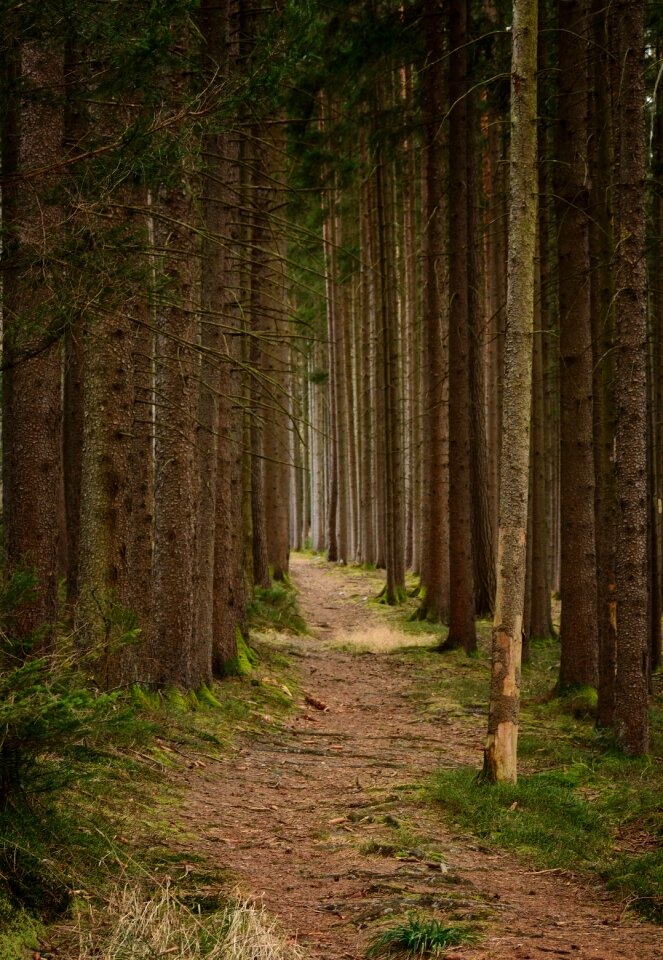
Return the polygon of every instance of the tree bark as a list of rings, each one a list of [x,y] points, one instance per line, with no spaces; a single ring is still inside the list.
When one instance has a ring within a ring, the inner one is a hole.
[[[186,171],[182,171],[181,180],[157,205],[156,245],[164,251],[163,270],[168,284],[157,315],[155,436],[154,623],[152,678],[157,687],[178,686],[187,690],[200,679],[194,672],[199,659],[194,647],[194,563],[195,505],[198,495],[195,464],[196,367],[194,357],[198,328],[198,258],[192,229],[193,213]]]
[[[526,566],[526,544],[528,509],[528,480],[532,358],[532,340],[538,188],[537,177],[537,4],[536,0],[515,0],[511,78],[511,150],[507,330],[505,349],[504,401],[496,607],[494,622],[488,731],[482,779],[488,782],[515,782],[517,777],[517,743],[520,694],[521,644]]]
[[[452,105],[450,117],[449,142],[450,237],[449,242],[449,294],[450,298],[449,343],[449,531],[450,569],[449,633],[444,646],[449,649],[462,646],[469,653],[476,649],[474,572],[472,524],[471,459],[471,437],[472,405],[470,378],[470,329],[466,255],[472,241],[468,231],[468,147],[467,6],[463,0],[451,0],[449,5],[450,59],[450,100]]]
[[[644,48],[643,4],[634,0],[622,0],[613,7],[613,25],[619,69],[613,92],[616,160],[614,185],[617,244],[614,261],[616,280],[615,306],[617,355],[616,397],[617,405],[615,457],[617,499],[618,503],[616,572],[617,620],[617,644],[615,730],[618,743],[628,755],[642,755],[648,752],[648,657],[647,494],[647,355],[645,225],[645,155],[643,54]]]
[[[601,727],[610,727],[614,719],[616,652],[616,617],[615,572],[617,508],[614,462],[615,427],[615,333],[613,256],[614,238],[612,191],[612,124],[609,79],[609,60],[608,23],[601,0],[593,0],[592,86],[593,90],[592,110],[593,128],[590,157],[590,173],[593,183],[590,239],[592,289],[592,312],[594,356],[594,443],[596,476],[595,499],[597,565],[597,614],[599,645],[599,667],[597,723]]]
[[[448,303],[444,295],[446,283],[447,228],[444,192],[448,161],[447,148],[442,136],[442,123],[445,110],[444,41],[444,9],[439,0],[427,0],[424,12],[427,44],[427,60],[424,78],[427,113],[426,133],[425,294],[423,306],[424,426],[424,504],[422,585],[425,592],[418,616],[435,622],[447,620],[449,611],[448,382],[448,356],[445,347],[449,331]]]
[[[56,46],[36,41],[23,43],[11,36],[12,22],[8,24],[9,47],[5,53],[3,72],[8,97],[2,135],[3,317],[3,407],[2,411],[4,552],[7,573],[28,565],[36,578],[36,594],[22,606],[16,623],[20,639],[28,642],[39,631],[42,642],[53,639],[58,609],[57,580],[60,570],[64,529],[64,497],[62,463],[62,350],[55,319],[61,315],[58,302],[58,244],[63,232],[62,211],[55,197],[64,137],[63,51]]]
[[[594,521],[594,470],[592,374],[593,370],[589,256],[589,183],[587,175],[589,80],[587,45],[589,29],[587,0],[560,0],[559,7],[559,117],[555,187],[557,206],[559,257],[561,428],[561,592],[562,596],[560,688],[581,684],[596,686],[598,681],[598,639],[596,627],[596,563]]]

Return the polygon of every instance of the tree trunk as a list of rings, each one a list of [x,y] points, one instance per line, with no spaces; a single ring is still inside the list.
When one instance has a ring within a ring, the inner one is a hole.
[[[555,183],[557,206],[559,257],[561,428],[561,592],[562,596],[560,688],[581,684],[596,686],[598,681],[598,640],[596,626],[596,563],[594,521],[594,472],[592,382],[593,363],[590,300],[589,243],[589,184],[587,176],[589,81],[587,47],[589,30],[587,0],[559,0],[559,126]]]
[[[381,411],[383,450],[382,470],[384,478],[384,491],[385,555],[387,579],[385,598],[388,604],[401,603],[405,595],[405,578],[403,544],[402,481],[402,455],[400,409],[400,364],[398,322],[395,294],[395,266],[394,215],[392,181],[393,167],[386,161],[382,144],[376,147],[375,168],[377,203],[378,273],[380,286],[378,332],[380,348],[378,358],[383,380],[383,406]]]
[[[614,719],[616,652],[616,622],[615,571],[617,509],[614,462],[615,426],[615,333],[613,256],[614,234],[611,181],[612,169],[612,124],[608,67],[609,63],[608,23],[601,0],[593,0],[592,84],[593,88],[592,118],[594,131],[591,139],[590,172],[593,184],[590,235],[594,361],[594,443],[596,476],[595,499],[597,566],[597,615],[599,643],[598,722],[599,727],[610,727]]]
[[[241,359],[240,265],[238,252],[241,240],[239,200],[241,193],[239,135],[235,130],[208,134],[203,138],[204,166],[202,212],[206,228],[202,247],[201,300],[201,382],[198,411],[198,451],[201,485],[197,520],[196,551],[198,566],[197,647],[203,657],[196,670],[201,680],[210,680],[212,664],[216,673],[221,675],[225,664],[237,655],[237,631],[244,622],[243,505],[242,449],[243,445]],[[204,68],[210,82],[219,74],[227,79],[234,76],[238,63],[239,12],[237,0],[204,0],[200,10],[201,32],[204,42]]]
[[[515,782],[517,775],[517,742],[520,694],[521,644],[524,599],[528,505],[529,430],[530,422],[535,261],[538,187],[537,178],[536,88],[537,66],[537,0],[514,0],[513,45],[511,80],[511,157],[507,323],[505,354],[504,400],[496,608],[494,622],[488,735],[484,756],[483,781]]]
[[[447,619],[449,611],[448,421],[448,359],[444,344],[448,337],[448,316],[447,301],[444,295],[446,277],[447,231],[444,191],[448,159],[446,145],[442,140],[441,127],[445,109],[443,6],[438,0],[427,0],[424,13],[427,44],[427,61],[424,77],[427,113],[426,130],[425,287],[422,339],[423,343],[425,440],[423,468],[425,480],[424,505],[422,585],[424,594],[419,616],[435,622]]]
[[[615,306],[617,355],[616,397],[617,403],[615,458],[617,498],[618,503],[616,573],[617,597],[617,652],[615,730],[618,743],[628,755],[642,755],[648,752],[648,634],[647,517],[647,357],[645,223],[645,156],[643,52],[644,48],[643,4],[634,0],[620,0],[613,8],[613,27],[619,71],[615,71],[614,103],[616,148],[614,185],[617,245],[614,261],[616,280]]]
[[[262,347],[262,372],[267,377],[262,390],[267,402],[264,412],[266,427],[263,437],[263,474],[265,505],[267,555],[274,579],[280,582],[286,578],[289,568],[290,400],[289,396],[290,344],[287,322],[287,301],[285,275],[286,242],[282,226],[277,218],[284,203],[283,160],[286,150],[281,119],[277,119],[265,125],[257,148],[256,191],[254,201],[258,206],[256,213],[263,221],[266,244],[265,250],[267,273],[260,321],[267,335]]]
[[[100,667],[103,685],[108,689],[133,678],[133,649],[113,649],[123,633],[133,625],[127,618],[129,573],[127,566],[129,527],[128,505],[130,501],[131,479],[129,459],[134,412],[132,352],[133,334],[127,311],[118,311],[102,317],[88,316],[83,338],[84,421],[81,481],[81,498],[77,620],[80,632],[91,645],[101,642],[105,648]]]
[[[449,294],[450,298],[449,343],[449,503],[450,594],[449,607],[449,632],[445,648],[463,647],[468,653],[476,650],[474,571],[472,526],[471,447],[472,400],[470,378],[470,328],[466,256],[473,239],[468,234],[468,148],[467,7],[464,0],[451,0],[449,7],[450,29],[450,100],[452,104],[450,119],[449,146],[450,233],[449,246]]]
[[[479,165],[476,159],[479,153],[476,93],[472,92],[467,96],[467,170],[466,174],[468,211],[467,218],[468,239],[467,272],[470,367],[471,422],[472,530],[474,582],[476,616],[490,617],[494,610],[495,588],[495,563],[493,533],[489,494],[489,464],[487,448],[484,357],[483,312],[481,300],[481,233],[479,217]]]
[[[158,204],[156,231],[157,247],[164,250],[163,270],[168,284],[157,317],[156,360],[154,588],[153,680],[158,687],[178,686],[188,690],[198,679],[193,670],[200,661],[194,647],[194,542],[197,489],[194,449],[196,401],[194,352],[198,326],[198,258],[191,224],[193,217],[187,174],[183,171],[181,183],[172,187],[168,195]]]
[[[653,239],[650,274],[653,352],[653,381],[654,449],[655,453],[654,472],[655,477],[654,506],[656,517],[656,535],[658,547],[658,595],[663,596],[663,191],[659,185],[663,175],[663,79],[659,74],[656,100],[654,106],[655,111],[652,146],[652,178],[655,183],[652,200],[652,229]],[[652,652],[652,672],[661,667],[661,625],[658,621],[653,632],[654,646]],[[659,64],[663,57],[663,38],[656,47],[656,60]]]
[[[55,198],[64,137],[63,50],[33,41],[20,46],[17,37],[11,37],[11,18],[8,24],[9,46],[4,55],[4,86],[8,96],[2,134],[3,320],[3,381],[2,385],[3,495],[4,552],[7,573],[28,565],[36,576],[36,594],[21,607],[16,627],[21,640],[28,641],[39,630],[43,641],[52,639],[58,611],[57,581],[62,555],[64,496],[62,468],[62,352],[57,325],[62,312],[58,302],[59,239],[62,233],[62,211]]]

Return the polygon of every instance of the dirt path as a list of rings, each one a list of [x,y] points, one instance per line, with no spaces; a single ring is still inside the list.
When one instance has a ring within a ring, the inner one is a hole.
[[[376,928],[368,923],[409,907],[433,909],[440,919],[475,919],[483,930],[479,944],[450,952],[454,957],[472,960],[576,958],[580,960],[662,960],[663,935],[659,927],[622,918],[622,907],[599,890],[579,885],[555,873],[533,871],[507,856],[495,854],[445,826],[430,808],[418,801],[416,787],[433,768],[480,761],[483,720],[473,729],[452,720],[423,719],[412,699],[416,666],[395,656],[353,654],[329,648],[329,641],[341,641],[358,630],[382,629],[385,621],[361,599],[368,590],[366,577],[298,557],[293,561],[293,579],[299,591],[302,610],[315,636],[296,640],[293,651],[301,671],[302,690],[328,707],[324,712],[303,701],[282,730],[247,741],[236,758],[207,771],[193,785],[183,816],[195,828],[198,850],[235,873],[246,893],[262,900],[313,958],[361,958],[368,938]]]

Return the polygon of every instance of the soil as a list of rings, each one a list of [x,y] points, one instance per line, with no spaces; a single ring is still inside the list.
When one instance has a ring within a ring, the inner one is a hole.
[[[419,787],[436,768],[465,764],[480,765],[485,719],[424,716],[417,702],[417,659],[383,654],[356,654],[332,647],[362,629],[384,629],[385,619],[367,599],[375,586],[362,571],[340,571],[315,559],[293,557],[292,576],[312,635],[293,639],[289,648],[299,670],[302,694],[295,711],[274,732],[246,738],[233,758],[207,769],[193,781],[182,814],[195,831],[194,851],[232,872],[244,894],[263,903],[310,958],[362,958],[369,939],[391,915],[419,909],[446,922],[472,920],[481,932],[477,943],[449,950],[446,960],[547,960],[572,957],[578,960],[663,960],[662,928],[636,920],[601,887],[560,872],[535,870],[524,861],[488,849],[444,823],[431,803],[423,803]]]

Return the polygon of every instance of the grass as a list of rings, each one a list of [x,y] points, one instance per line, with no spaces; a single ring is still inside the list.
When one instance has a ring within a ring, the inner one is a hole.
[[[38,921],[26,910],[19,908],[0,895],[0,960],[13,960],[18,957],[24,958],[27,951],[36,952],[39,944],[39,939],[43,934],[43,925]]]
[[[100,737],[88,716],[96,717],[82,693],[65,688],[60,708],[55,686],[33,685],[43,701],[44,748],[35,740],[33,765],[25,776],[31,792],[0,810],[0,960],[24,960],[27,951],[38,952],[39,941],[62,925],[76,899],[105,902],[105,914],[110,923],[109,904],[117,906],[117,898],[106,893],[121,875],[134,889],[143,888],[146,873],[158,883],[168,876],[190,877],[190,863],[180,864],[176,853],[172,864],[155,862],[155,852],[182,838],[177,813],[180,772],[202,768],[212,759],[231,752],[236,731],[252,733],[276,726],[291,708],[298,684],[284,655],[259,639],[242,651],[243,669],[222,682],[185,694],[175,689],[157,693],[138,688],[113,696],[108,709],[122,720],[121,737],[111,736],[112,724],[105,722]],[[298,616],[292,590],[281,586],[259,597],[256,621],[266,629],[300,629],[302,621]],[[194,911],[181,902],[177,908],[182,924],[218,898],[220,879],[216,877],[202,899],[181,879],[170,889],[194,897]],[[51,715],[62,716],[62,745],[53,739]],[[266,947],[256,958],[298,955]],[[224,957],[254,956],[248,949],[235,955],[226,944]],[[239,944],[239,921],[233,920],[228,927]],[[74,726],[69,715],[77,709],[85,722]],[[29,720],[33,715],[28,702],[24,712]],[[242,909],[246,923],[254,915]],[[79,915],[92,917],[89,907]]]
[[[292,633],[296,635],[307,633],[307,626],[297,604],[296,593],[288,581],[275,583],[268,589],[256,587],[254,599],[249,606],[248,613],[251,626],[256,630],[273,630]]]
[[[182,902],[167,882],[150,892],[131,884],[114,888],[101,907],[80,909],[77,918],[79,960],[96,960],[100,955],[109,960],[151,960],[156,957],[167,957],[171,960],[303,960],[303,954],[295,944],[287,940],[277,925],[262,908],[238,897],[232,897],[221,907],[205,912],[193,910]]]
[[[660,693],[652,698],[651,721],[651,757],[636,759],[628,758],[616,750],[610,735],[594,727],[595,695],[592,690],[572,690],[559,697],[551,696],[558,672],[559,644],[553,640],[541,640],[532,644],[532,662],[523,669],[523,694],[519,748],[520,777],[517,785],[476,786],[476,769],[442,771],[436,776],[432,794],[444,816],[488,843],[517,852],[542,868],[554,868],[596,877],[642,915],[663,923],[663,762],[663,698]],[[484,639],[476,662],[453,655],[444,656],[445,672],[428,687],[428,708],[442,701],[451,710],[468,713],[468,707],[486,711],[488,650]]]
[[[422,631],[413,636],[407,636],[400,630],[394,628],[387,624],[379,624],[350,631],[340,640],[333,643],[333,648],[359,654],[365,653],[376,654],[382,654],[397,653],[405,649],[412,648],[430,647],[438,644],[438,638],[429,632]]]
[[[398,923],[377,934],[370,940],[366,953],[368,958],[399,957],[442,957],[447,949],[465,943],[471,943],[474,939],[471,931],[463,927],[446,925],[440,921],[411,914],[406,920]]]

